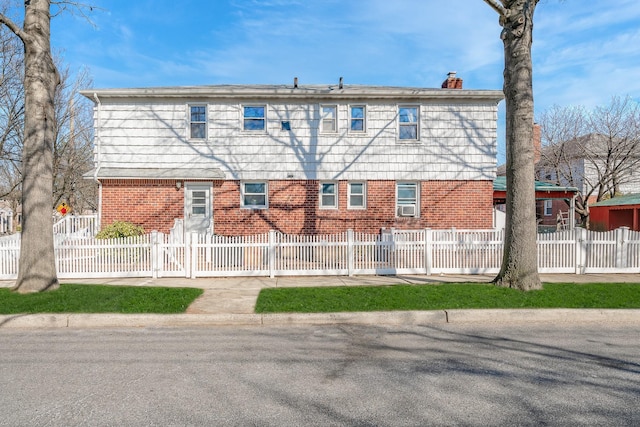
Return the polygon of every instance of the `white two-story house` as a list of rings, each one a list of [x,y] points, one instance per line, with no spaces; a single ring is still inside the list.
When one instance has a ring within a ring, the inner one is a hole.
[[[327,85],[299,85],[296,78],[292,85],[232,85],[85,90],[81,93],[95,103],[95,169],[87,175],[99,183],[99,210],[102,227],[116,220],[130,221],[150,230],[168,231],[176,220],[183,220],[187,231],[212,232],[223,235],[243,235],[275,230],[292,234],[336,233],[348,229],[377,233],[381,228],[417,229],[422,228],[490,228],[492,224],[492,184],[496,170],[496,139],[497,105],[503,97],[502,90],[462,90],[462,81],[452,72],[439,89],[348,85],[341,81]]]

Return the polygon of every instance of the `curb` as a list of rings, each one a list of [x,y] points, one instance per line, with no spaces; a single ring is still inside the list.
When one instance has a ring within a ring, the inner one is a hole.
[[[485,309],[481,310],[414,311],[376,312],[312,313],[254,314],[57,314],[38,314],[4,315],[0,316],[0,329],[86,328],[135,328],[158,327],[206,327],[229,326],[284,326],[307,325],[337,325],[341,324],[360,325],[410,325],[487,323],[502,324],[531,323],[583,323],[640,322],[640,309]]]

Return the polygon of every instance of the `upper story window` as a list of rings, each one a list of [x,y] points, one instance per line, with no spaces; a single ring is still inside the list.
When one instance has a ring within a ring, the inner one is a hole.
[[[418,217],[419,212],[418,187],[417,183],[413,182],[399,182],[396,186],[396,197],[397,217]]]
[[[366,132],[366,122],[365,124],[366,116],[366,107],[362,105],[356,106],[350,106],[350,130],[353,132]]]
[[[189,139],[206,139],[207,116],[206,107],[205,105],[190,105],[189,108]]]
[[[337,105],[321,105],[321,132],[330,133],[337,132]]]
[[[366,209],[366,184],[363,182],[350,182],[348,186],[348,207],[352,209]]]
[[[320,184],[320,208],[337,208],[338,191],[337,190],[337,183],[333,182],[324,182]]]
[[[242,182],[241,188],[242,206],[246,208],[267,208],[268,206],[267,182]]]
[[[265,117],[266,106],[254,105],[252,106],[243,106],[243,130],[248,131],[266,131],[266,115]]]
[[[400,106],[398,115],[399,119],[399,140],[419,140],[418,125],[418,106]]]

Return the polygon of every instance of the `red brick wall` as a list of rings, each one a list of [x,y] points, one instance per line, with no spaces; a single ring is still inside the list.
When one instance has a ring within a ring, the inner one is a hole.
[[[218,235],[247,235],[266,232],[271,229],[291,234],[337,233],[348,229],[376,233],[382,228],[417,229],[428,227],[435,228],[492,228],[492,181],[430,181],[421,183],[420,197],[421,211],[420,218],[396,218],[395,213],[396,182],[386,180],[367,182],[367,209],[347,209],[347,181],[339,181],[338,186],[338,209],[319,209],[319,181],[290,180],[284,181],[269,181],[269,209],[240,209],[240,181],[213,181],[214,229]],[[169,231],[175,218],[183,218],[183,189],[176,190],[174,180],[150,180],[126,181],[104,180],[102,192],[102,224],[106,225],[116,220],[126,220],[142,226],[147,230]]]
[[[130,222],[141,226],[147,231],[156,230],[166,232],[172,227],[175,218],[182,218],[184,213],[184,189],[176,190],[175,180],[103,180],[102,185],[101,227],[103,227],[117,220]]]

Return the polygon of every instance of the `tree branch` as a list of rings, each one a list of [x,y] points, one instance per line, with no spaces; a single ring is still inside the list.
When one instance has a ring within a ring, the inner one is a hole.
[[[87,12],[91,13],[95,11],[104,11],[108,10],[103,8],[71,0],[51,0],[51,5],[56,6],[58,10],[55,12],[52,11],[51,17],[54,18],[63,12],[68,11],[72,16],[78,15],[84,19],[88,22],[94,27],[97,25],[92,21]]]
[[[483,0],[492,8],[502,17],[507,18],[509,15],[509,10],[495,0]]]
[[[27,43],[30,38],[24,31],[9,18],[5,14],[0,13],[0,24],[4,24],[8,29],[21,39],[23,43]]]

